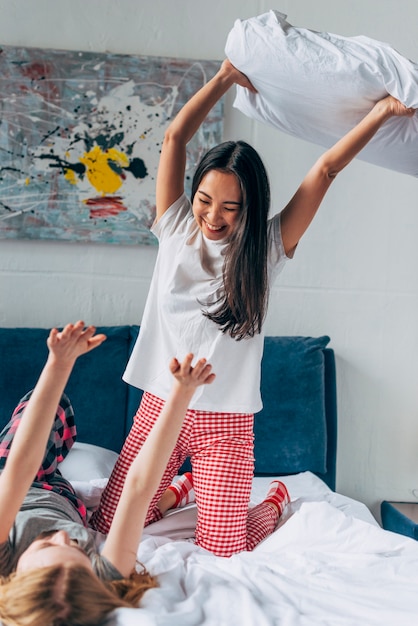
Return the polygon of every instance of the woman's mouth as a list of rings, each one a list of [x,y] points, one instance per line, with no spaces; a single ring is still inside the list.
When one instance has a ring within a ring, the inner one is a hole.
[[[218,232],[224,229],[224,225],[220,226],[216,226],[209,223],[204,220],[204,222],[208,230],[212,232]]]

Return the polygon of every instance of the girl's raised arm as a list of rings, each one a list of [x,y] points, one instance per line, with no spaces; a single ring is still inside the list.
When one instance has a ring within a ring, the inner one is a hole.
[[[192,367],[193,355],[189,354],[181,364],[175,359],[169,364],[175,380],[170,394],[159,417],[133,463],[128,471],[122,492],[102,553],[118,570],[124,577],[128,577],[135,566],[138,548],[149,504],[158,487],[179,435],[186,412],[195,390],[199,385],[211,383],[215,377],[205,359],[201,359]]]
[[[243,73],[239,72],[226,58],[215,76],[198,91],[182,108],[168,127],[165,134],[159,163],[156,187],[156,219],[158,220],[165,212],[183,193],[186,161],[186,146],[197,131],[211,109],[233,84],[238,84],[255,92],[256,90]]]
[[[5,466],[0,476],[0,543],[5,541],[28,490],[43,460],[46,445],[59,402],[77,357],[95,348],[107,338],[103,335],[94,335],[95,327],[84,328],[84,323],[80,321],[75,324],[69,324],[60,332],[56,329],[51,330],[47,343],[49,350],[48,358],[23,414],[22,418],[13,440]]]
[[[370,112],[350,131],[332,147],[322,155],[308,173],[293,197],[281,213],[281,226],[283,242],[285,250],[288,255],[292,254],[300,239],[310,224],[328,189],[337,175],[367,144],[386,120],[393,116],[406,116],[413,117],[415,109],[407,108],[392,96],[388,96],[376,103]]]

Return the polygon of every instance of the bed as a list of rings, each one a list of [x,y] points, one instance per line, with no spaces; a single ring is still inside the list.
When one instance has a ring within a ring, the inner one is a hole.
[[[286,626],[347,625],[354,626],[417,625],[416,602],[418,583],[418,541],[381,529],[365,505],[335,492],[335,479],[337,432],[335,357],[327,336],[321,337],[266,337],[262,369],[263,411],[256,416],[256,464],[251,503],[261,502],[272,476],[280,476],[289,489],[291,500],[275,532],[252,552],[239,554],[227,559],[214,556],[195,545],[192,540],[196,515],[195,505],[170,513],[162,520],[146,528],[138,552],[138,558],[159,579],[159,587],[146,593],[140,609],[118,609],[108,623],[114,626],[145,625],[218,626]],[[80,359],[67,388],[78,416],[79,440],[60,467],[92,510],[95,506],[115,461],[123,435],[129,427],[140,392],[125,385],[119,378],[139,329],[127,326],[99,328],[110,337],[97,351]],[[37,377],[44,355],[45,329],[0,329],[0,351],[4,356],[0,369],[0,406],[3,422],[7,420],[4,407],[13,404]],[[98,544],[104,539],[98,534]]]
[[[292,498],[276,531],[251,553],[241,553],[228,559],[216,557],[191,543],[196,516],[194,504],[168,514],[166,518],[146,528],[137,557],[159,580],[159,588],[148,592],[144,597],[139,621],[138,611],[133,609],[118,609],[109,623],[113,626],[153,625],[270,626],[365,625],[370,626],[399,624],[403,626],[416,625],[416,599],[418,580],[418,543],[412,539],[381,529],[365,506],[359,502],[334,492],[314,473],[308,471],[280,478],[286,483]],[[116,456],[114,452],[101,450],[87,444],[79,444],[64,463],[64,471],[91,507],[95,506]],[[256,476],[253,481],[252,503],[261,501],[271,477]],[[86,466],[93,477],[90,481],[82,480]]]

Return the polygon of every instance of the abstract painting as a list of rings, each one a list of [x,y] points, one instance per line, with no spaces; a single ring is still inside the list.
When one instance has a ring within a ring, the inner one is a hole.
[[[164,132],[170,120],[187,100],[216,73],[220,62],[143,56],[12,47],[6,45],[0,52],[0,238],[43,239],[124,244],[155,244],[155,239],[149,230],[154,218],[155,206],[155,179]],[[222,139],[223,121],[223,103],[222,99],[212,110],[188,147],[185,191],[189,191],[192,173],[197,162],[207,149]]]

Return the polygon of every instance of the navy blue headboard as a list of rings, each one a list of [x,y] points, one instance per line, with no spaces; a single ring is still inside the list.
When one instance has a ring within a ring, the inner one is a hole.
[[[66,391],[73,405],[77,422],[78,440],[99,445],[119,452],[132,422],[132,415],[127,416],[128,404],[128,387],[121,379],[130,352],[132,341],[132,330],[130,325],[98,328],[98,332],[104,332],[108,339],[96,350],[83,356],[77,361],[67,386]],[[7,423],[14,408],[22,396],[34,386],[47,357],[46,341],[49,334],[49,329],[30,328],[0,328],[0,427]]]
[[[334,352],[327,346],[329,337],[266,337],[262,368],[262,392],[264,409],[255,416],[255,470],[257,475],[279,475],[309,470],[315,472],[334,490],[335,484],[337,421],[335,368]],[[79,440],[120,451],[143,392],[124,383],[121,377],[138,333],[139,326],[98,327],[98,332],[104,332],[108,338],[98,349],[80,358],[77,362],[66,389],[75,410]],[[0,328],[0,429],[7,423],[15,406],[23,395],[34,386],[47,356],[46,340],[50,330],[35,328]]]
[[[255,416],[255,475],[283,475],[305,471],[312,471],[322,478],[331,488],[335,489],[337,429],[336,382],[334,351],[327,347],[330,340],[328,336],[317,337],[283,336],[279,337],[266,337],[262,364],[261,389],[263,401],[263,410]]]

